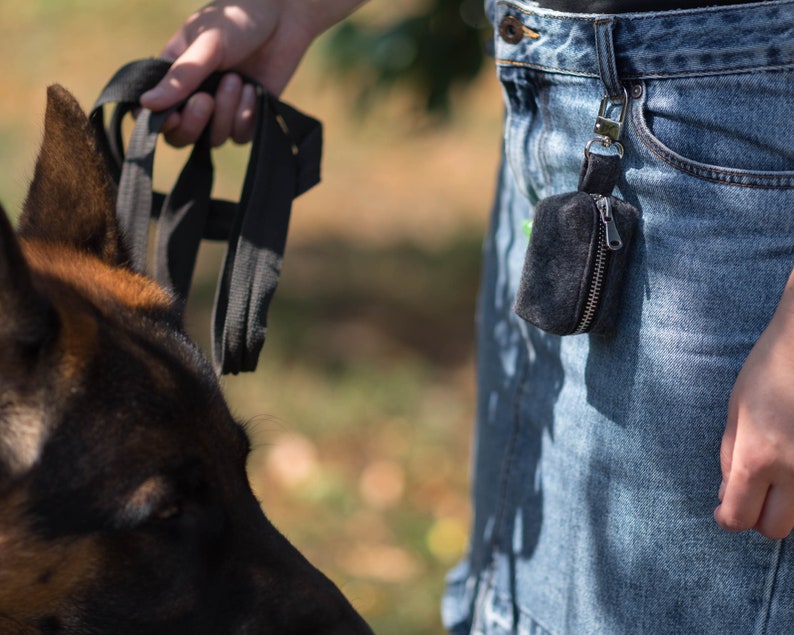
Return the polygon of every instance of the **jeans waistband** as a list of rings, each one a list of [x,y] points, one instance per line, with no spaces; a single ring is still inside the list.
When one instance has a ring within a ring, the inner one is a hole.
[[[592,8],[591,13],[608,13],[615,14],[619,13],[663,11],[704,7],[719,5],[727,5],[746,4],[750,2],[764,0],[587,0],[587,4]],[[545,8],[563,12],[581,12],[581,0],[536,0],[536,4]]]
[[[612,21],[612,38],[616,67],[620,80],[701,76],[778,69],[794,66],[794,0],[784,0],[673,11],[608,15],[563,13],[539,8],[531,2],[496,0],[488,7],[496,29],[495,55],[499,65],[527,67],[547,72],[600,77],[596,43],[597,25]]]

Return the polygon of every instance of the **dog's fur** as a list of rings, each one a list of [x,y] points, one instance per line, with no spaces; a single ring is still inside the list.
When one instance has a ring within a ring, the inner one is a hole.
[[[267,521],[250,489],[244,469],[249,441],[228,410],[211,367],[183,332],[171,295],[145,276],[131,271],[114,215],[114,191],[84,113],[69,92],[55,85],[49,89],[44,139],[16,237],[5,214],[0,209],[0,633],[235,634],[245,633],[351,635],[371,632],[333,584],[307,562]]]

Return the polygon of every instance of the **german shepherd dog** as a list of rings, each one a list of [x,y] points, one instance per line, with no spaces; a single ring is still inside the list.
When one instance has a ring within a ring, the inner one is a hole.
[[[250,489],[245,470],[249,444],[242,427],[231,416],[210,365],[184,332],[172,296],[146,276],[131,270],[114,214],[114,188],[84,112],[67,90],[55,85],[48,92],[44,138],[16,236],[5,213],[0,210],[0,634],[184,634],[355,635],[372,633],[337,588],[299,554],[265,517]]]

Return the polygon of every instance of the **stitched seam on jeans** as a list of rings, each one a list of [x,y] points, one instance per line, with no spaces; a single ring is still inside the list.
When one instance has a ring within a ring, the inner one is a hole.
[[[662,146],[654,138],[643,122],[640,111],[642,107],[635,107],[632,114],[632,123],[637,136],[646,148],[665,163],[681,171],[703,180],[726,185],[758,189],[794,189],[794,183],[790,184],[779,183],[783,180],[794,181],[794,171],[789,175],[774,175],[757,172],[723,169],[705,164],[698,166],[682,157],[677,156],[670,150]],[[755,183],[747,183],[728,180],[732,178],[762,181]],[[709,172],[714,176],[708,176]],[[721,174],[725,178],[720,178]]]
[[[764,635],[768,632],[768,628],[771,610],[771,605],[777,581],[777,577],[779,570],[782,552],[784,544],[784,540],[778,540],[776,546],[773,563],[769,574],[769,578],[766,585],[762,619],[760,621],[760,629],[757,635]]]
[[[702,180],[728,186],[734,186],[755,189],[793,189],[794,185],[753,183],[746,183],[728,180],[727,178],[720,178],[716,176],[709,176],[700,173],[693,168],[679,162],[674,162],[658,152],[653,146],[640,137],[647,149],[665,163],[676,169]],[[736,175],[737,177],[748,178],[756,178],[755,175]],[[719,173],[717,170],[704,170],[704,172],[710,172]],[[757,177],[760,178],[773,178],[771,177]],[[727,171],[725,175],[731,175]]]
[[[657,72],[634,74],[624,74],[624,80],[663,79],[692,76],[702,76],[700,77],[723,75],[735,73],[758,72],[767,72],[781,70],[786,70],[794,68],[794,62],[769,66],[753,66],[733,67],[710,70],[705,69],[695,70],[687,70],[675,72]],[[561,67],[548,66],[535,63],[523,62],[505,58],[496,58],[495,63],[502,66],[531,68],[543,71],[555,72],[584,77],[599,77],[598,73]]]
[[[543,123],[540,138],[538,141],[538,157],[544,177],[545,183],[551,188],[553,188],[552,180],[553,176],[547,160],[547,153],[545,152],[546,142],[553,128],[552,123],[552,114],[549,107],[550,89],[549,83],[538,77],[538,88],[540,92],[541,114]]]
[[[722,13],[727,13],[738,9],[732,5],[717,6],[709,6],[680,10],[691,16],[694,16],[705,13],[715,14]],[[645,15],[641,12],[637,12],[633,14],[617,14],[622,21],[631,22],[654,21],[659,17],[651,15]],[[777,8],[776,5],[792,4],[789,2],[778,2],[766,1],[767,8]],[[674,14],[679,11],[673,10],[665,13],[672,13],[674,18],[679,17]],[[752,7],[756,10],[766,8],[762,6],[760,7]]]
[[[523,8],[509,2],[502,1],[497,2],[497,6],[500,5],[515,9],[517,11],[529,16],[537,16],[545,20],[571,21],[584,22],[592,22],[592,19],[584,17],[579,17],[560,15],[552,15],[548,16],[539,14]]]
[[[496,3],[497,7],[499,5],[507,6],[527,15],[534,15],[544,20],[573,21],[588,22],[592,22],[592,17],[583,17],[567,15],[548,15],[542,14],[525,9],[507,1],[501,0]],[[727,5],[725,6],[712,6],[685,10],[687,14],[692,16],[703,13],[715,13],[735,11],[735,7]],[[658,16],[653,16],[644,15],[641,11],[634,14],[609,14],[616,16],[618,20],[629,22],[651,21],[658,20]],[[678,12],[674,10],[665,12],[675,17]],[[773,7],[777,3],[768,2],[769,8]],[[603,14],[590,14],[592,15],[601,15]],[[784,5],[789,3],[780,3]]]
[[[598,78],[599,74],[594,72],[582,71],[573,71],[568,69],[516,61],[502,58],[500,58],[495,60],[498,65],[527,68],[530,68],[543,71],[558,72],[572,75]]]
[[[673,78],[683,76],[709,76],[724,75],[736,73],[759,72],[766,72],[780,70],[784,70],[794,68],[794,61],[785,63],[767,66],[763,65],[754,65],[718,68],[719,69],[691,69],[673,72],[654,72],[635,74],[628,74],[624,75],[624,79],[629,80],[654,79],[660,79]],[[568,71],[572,73],[575,71]]]

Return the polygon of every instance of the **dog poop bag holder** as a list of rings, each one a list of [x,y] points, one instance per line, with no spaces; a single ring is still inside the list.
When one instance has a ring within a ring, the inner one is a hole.
[[[542,330],[559,335],[589,333],[608,335],[615,329],[622,290],[631,246],[639,218],[639,212],[634,206],[613,196],[612,192],[620,170],[620,157],[588,152],[582,166],[578,191],[551,196],[537,203],[521,279],[514,309],[519,316]]]

